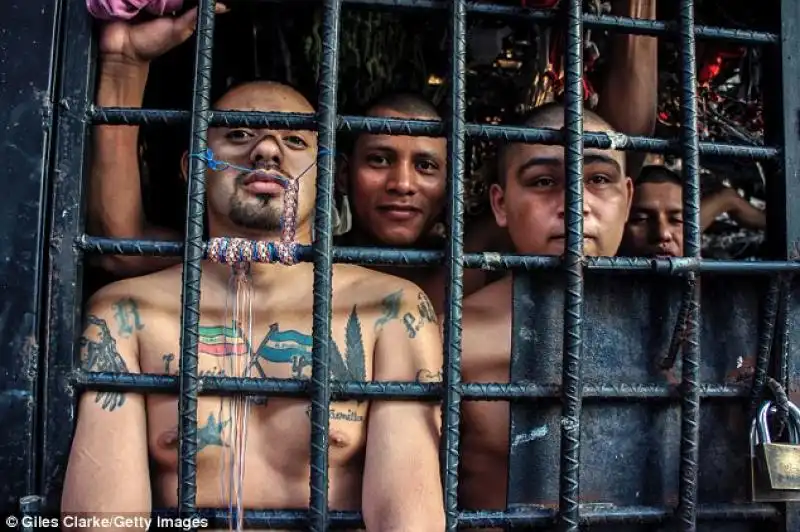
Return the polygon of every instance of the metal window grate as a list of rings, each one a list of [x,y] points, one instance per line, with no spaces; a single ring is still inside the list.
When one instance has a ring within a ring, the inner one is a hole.
[[[319,105],[317,115],[211,111],[209,103],[214,0],[200,0],[192,112],[97,108],[92,105],[93,46],[90,23],[81,2],[62,2],[60,11],[62,59],[56,130],[51,236],[49,337],[45,407],[48,417],[43,426],[41,491],[47,500],[58,500],[58,478],[68,455],[70,432],[52,420],[72,419],[72,389],[123,390],[180,394],[179,513],[222,517],[225,511],[196,508],[196,441],[198,395],[239,393],[311,397],[311,494],[308,510],[253,510],[245,513],[248,526],[325,529],[361,524],[359,513],[328,511],[327,434],[331,398],[443,399],[442,473],[448,531],[461,526],[561,526],[570,532],[590,523],[660,523],[676,517],[670,508],[642,507],[582,509],[579,504],[580,416],[583,403],[621,399],[681,402],[680,498],[677,515],[681,530],[695,530],[697,520],[772,519],[782,514],[772,505],[697,504],[698,419],[700,398],[729,399],[750,397],[756,391],[743,386],[699,384],[699,343],[700,305],[696,292],[691,292],[688,306],[689,332],[681,386],[583,385],[581,375],[584,271],[645,272],[691,278],[707,273],[769,275],[795,274],[800,268],[790,253],[800,231],[789,204],[800,191],[792,177],[798,168],[798,152],[783,141],[794,137],[794,119],[774,128],[776,145],[763,147],[698,142],[695,91],[695,38],[728,40],[755,45],[781,46],[783,79],[777,88],[784,108],[798,107],[800,95],[792,85],[800,66],[787,48],[800,42],[800,7],[792,0],[781,0],[782,34],[694,25],[693,0],[681,0],[678,21],[656,22],[583,14],[581,0],[566,0],[565,131],[473,124],[465,122],[465,42],[467,13],[481,13],[545,23],[562,23],[557,13],[459,0],[346,0],[351,4],[422,9],[450,9],[450,116],[446,123],[337,115],[336,103],[340,0],[325,0]],[[171,124],[191,122],[191,153],[205,151],[207,127],[222,124],[316,129],[320,132],[314,245],[301,249],[302,260],[314,261],[313,362],[311,381],[197,377],[202,231],[205,199],[204,165],[191,159],[185,244],[96,238],[83,234],[82,179],[85,174],[88,124]],[[582,155],[584,147],[610,148],[612,140],[603,132],[584,132],[582,113],[582,27],[587,26],[650,35],[675,35],[679,39],[682,63],[681,138],[673,140],[622,136],[613,140],[619,149],[680,154],[683,159],[686,257],[676,259],[590,258],[582,257]],[[328,378],[332,263],[447,265],[448,279],[445,331],[445,381],[441,385],[410,383],[331,383]],[[436,252],[332,247],[331,216],[336,131],[448,137],[448,244],[445,252]],[[183,255],[183,299],[180,376],[121,375],[75,371],[73,357],[81,290],[81,261],[84,253]],[[568,278],[564,312],[564,361],[562,386],[527,384],[474,384],[461,382],[461,314],[464,267],[524,270],[565,270]],[[465,145],[466,138],[565,145],[568,180],[566,203],[567,248],[564,259],[463,252]],[[460,403],[466,399],[506,399],[526,397],[563,402],[559,511],[541,509],[510,513],[459,511],[457,503]],[[781,204],[778,217],[783,241],[779,260],[756,262],[715,261],[700,259],[699,202],[699,155],[711,155],[777,162],[783,173],[774,201]],[[771,336],[787,333],[775,327],[775,310],[764,314],[769,330],[761,340],[758,367],[762,387]],[[784,357],[781,381],[788,381],[788,363]],[[770,298],[777,307],[777,289]]]

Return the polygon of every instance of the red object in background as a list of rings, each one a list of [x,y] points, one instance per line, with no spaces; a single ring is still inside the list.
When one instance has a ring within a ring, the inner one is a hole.
[[[698,70],[698,82],[701,84],[706,84],[711,82],[718,76],[725,61],[732,60],[739,60],[747,51],[743,48],[736,48],[731,50],[719,50],[713,53],[713,59],[704,63]]]

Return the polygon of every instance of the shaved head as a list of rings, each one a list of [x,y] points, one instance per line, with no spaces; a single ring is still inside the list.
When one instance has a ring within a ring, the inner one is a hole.
[[[384,111],[394,111],[399,113],[398,117],[408,116],[412,116],[418,119],[431,119],[440,120],[441,116],[432,103],[421,96],[413,93],[397,92],[399,93],[390,93],[382,96],[373,101],[367,108],[366,113],[367,116],[392,116]]]
[[[265,111],[264,106],[275,111],[307,113],[312,113],[316,112],[311,103],[299,91],[288,85],[272,81],[250,81],[231,87],[213,106],[213,110],[258,110]]]
[[[522,118],[516,126],[521,127],[531,127],[561,129],[564,125],[565,108],[561,103],[552,102],[536,108]],[[588,109],[583,109],[584,129],[589,130],[609,131],[613,130],[612,126],[598,114]],[[508,152],[518,146],[525,145],[522,143],[504,143],[499,146],[497,152],[497,178],[501,186],[505,185],[505,163]]]

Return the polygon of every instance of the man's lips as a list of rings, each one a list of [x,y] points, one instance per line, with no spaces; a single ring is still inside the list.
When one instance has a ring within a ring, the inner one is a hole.
[[[254,194],[261,195],[269,195],[276,196],[282,193],[285,189],[286,178],[279,173],[257,170],[247,175],[243,181],[243,185],[245,189]]]
[[[398,221],[408,220],[416,217],[422,214],[422,210],[416,207],[407,205],[383,205],[378,207],[378,211],[382,213],[386,217]]]

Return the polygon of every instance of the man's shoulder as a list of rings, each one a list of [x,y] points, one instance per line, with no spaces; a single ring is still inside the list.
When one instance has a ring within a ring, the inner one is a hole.
[[[104,286],[91,296],[88,303],[88,308],[99,307],[105,305],[113,305],[122,300],[132,300],[141,305],[153,304],[158,299],[175,293],[175,290],[179,288],[181,281],[181,264],[146,275],[119,280]]]
[[[355,265],[337,264],[334,269],[334,289],[338,292],[345,294],[352,294],[361,300],[361,304],[367,304],[371,302],[380,303],[390,294],[401,302],[405,300],[417,300],[420,294],[427,298],[423,290],[415,283],[403,278]]]

